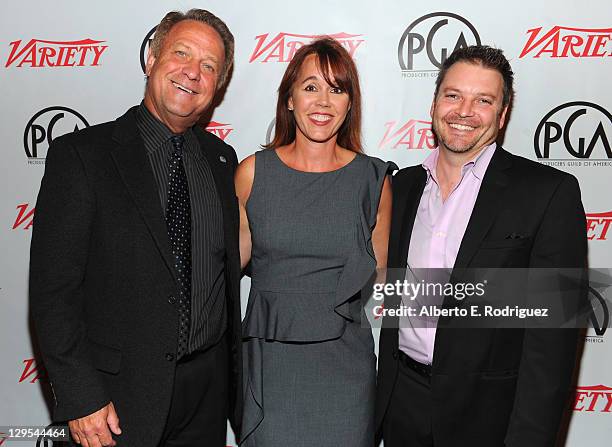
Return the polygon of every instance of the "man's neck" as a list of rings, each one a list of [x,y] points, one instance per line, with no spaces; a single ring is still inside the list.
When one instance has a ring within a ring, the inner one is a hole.
[[[436,166],[436,174],[443,201],[445,201],[456,186],[461,181],[462,175],[462,170],[464,165],[477,157],[490,145],[485,145],[480,148],[463,153],[459,153],[453,152],[444,147],[440,146]]]
[[[194,123],[189,122],[181,123],[170,123],[166,120],[162,119],[160,115],[156,109],[154,104],[146,94],[143,103],[145,107],[151,114],[154,118],[160,122],[166,127],[174,134],[183,134],[187,129],[192,127]]]

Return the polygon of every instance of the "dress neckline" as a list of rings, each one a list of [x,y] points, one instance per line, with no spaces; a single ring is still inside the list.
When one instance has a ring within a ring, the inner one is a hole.
[[[276,149],[271,149],[274,154],[275,158],[286,168],[291,171],[304,174],[326,174],[338,172],[346,168],[355,162],[355,160],[359,157],[360,153],[355,153],[355,155],[349,162],[338,168],[333,170],[327,171],[321,171],[317,172],[313,171],[305,171],[296,169],[291,167],[285,163],[277,153]]]

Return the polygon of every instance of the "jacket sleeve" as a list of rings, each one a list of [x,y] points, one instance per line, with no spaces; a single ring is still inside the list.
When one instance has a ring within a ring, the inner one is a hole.
[[[578,337],[578,329],[532,328],[525,330],[515,401],[505,441],[508,447],[537,447],[554,446],[563,412],[569,395],[576,357]],[[575,312],[574,304],[580,305],[586,299],[587,283],[586,267],[587,259],[586,219],[580,196],[579,184],[573,176],[565,175],[558,185],[551,198],[534,240],[529,266],[532,272],[536,269],[571,269],[579,280],[579,287],[560,288],[556,296],[559,300],[557,309],[563,306],[571,312]]]
[[[44,175],[36,204],[30,255],[29,295],[31,315],[34,323],[45,367],[48,373],[55,400],[53,419],[60,421],[70,420],[90,414],[107,404],[110,400],[99,374],[91,364],[84,318],[84,304],[87,297],[82,290],[86,272],[90,239],[95,211],[95,198],[87,179],[83,164],[75,148],[69,142],[71,138],[63,137],[55,140],[49,148]]]

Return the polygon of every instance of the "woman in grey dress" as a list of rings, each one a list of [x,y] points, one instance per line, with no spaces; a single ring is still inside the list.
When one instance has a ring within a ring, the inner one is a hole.
[[[361,99],[356,67],[347,51],[334,40],[325,37],[299,49],[288,67],[279,88],[274,139],[267,148],[245,159],[236,172],[236,187],[241,213],[240,249],[243,267],[250,261],[252,282],[247,311],[243,324],[245,362],[244,407],[241,445],[252,447],[321,447],[328,446],[372,447],[374,443],[373,413],[376,363],[370,327],[362,327],[360,291],[378,267],[385,267],[391,207],[390,185],[387,176],[390,164],[362,154],[360,141]]]

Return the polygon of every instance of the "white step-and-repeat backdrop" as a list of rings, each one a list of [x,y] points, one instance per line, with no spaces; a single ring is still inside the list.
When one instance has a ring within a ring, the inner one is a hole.
[[[50,1],[3,1],[0,23],[0,94],[3,112],[0,124],[2,143],[0,210],[1,265],[0,278],[0,425],[46,425],[49,421],[44,370],[34,353],[27,303],[29,247],[34,207],[50,141],[61,134],[115,118],[141,100],[144,87],[143,58],[156,24],[171,9],[185,10],[192,7],[208,9],[224,19],[236,37],[235,72],[223,101],[204,127],[235,147],[241,160],[267,142],[274,125],[276,90],[289,60],[299,47],[320,34],[336,37],[356,59],[362,83],[364,116],[363,136],[367,153],[405,166],[420,163],[434,146],[429,111],[437,70],[443,60],[456,46],[481,43],[503,48],[515,71],[517,93],[503,145],[516,154],[571,172],[579,179],[587,214],[590,267],[612,267],[612,203],[610,174],[612,170],[612,87],[612,10],[607,0],[580,2],[570,0],[494,3],[486,0],[417,2],[401,0],[364,1],[353,0],[293,2],[285,0],[236,1],[113,1],[99,2],[70,0]],[[600,318],[587,334],[574,401],[567,410],[572,416],[566,443],[570,447],[609,446],[612,438],[612,341]],[[0,436],[0,445],[14,445]]]

